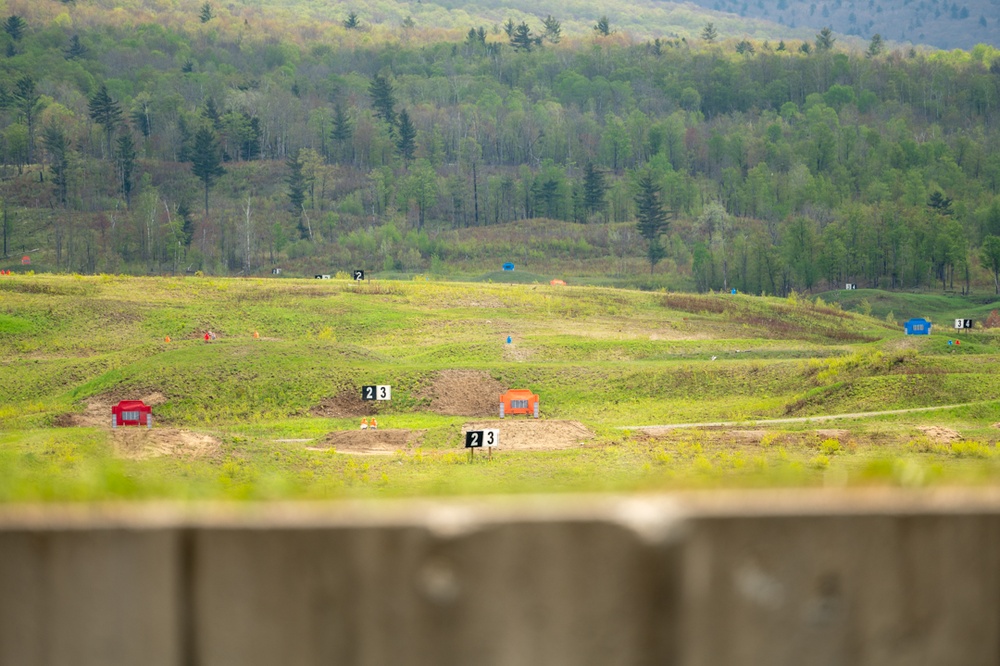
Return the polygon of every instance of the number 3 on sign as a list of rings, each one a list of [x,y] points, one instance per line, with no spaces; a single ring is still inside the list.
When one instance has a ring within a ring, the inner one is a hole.
[[[362,389],[362,399],[367,401],[370,400],[375,400],[386,401],[391,400],[391,385],[366,385],[361,387]]]
[[[483,431],[483,437],[484,445],[491,448],[499,445],[499,429],[487,429]]]

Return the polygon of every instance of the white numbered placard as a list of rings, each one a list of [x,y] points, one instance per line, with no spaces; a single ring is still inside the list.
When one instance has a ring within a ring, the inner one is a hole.
[[[467,431],[465,435],[465,448],[492,448],[499,445],[499,429],[486,429],[482,430],[477,430]]]
[[[391,385],[365,385],[361,387],[363,400],[375,400],[386,401],[391,400]]]

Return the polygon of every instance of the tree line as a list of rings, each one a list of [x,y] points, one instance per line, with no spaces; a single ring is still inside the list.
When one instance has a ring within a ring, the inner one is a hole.
[[[753,293],[783,293],[851,282],[886,288],[968,288],[997,274],[990,250],[1000,237],[1000,136],[996,122],[1000,93],[1000,57],[991,47],[945,53],[893,52],[874,39],[866,52],[841,50],[827,29],[808,42],[722,41],[710,23],[698,39],[631,43],[602,15],[589,41],[562,40],[559,21],[550,15],[536,23],[508,21],[499,32],[477,25],[455,38],[344,46],[209,39],[214,13],[206,2],[197,27],[188,31],[147,25],[126,36],[108,25],[70,34],[63,25],[31,25],[18,15],[6,18],[2,36],[8,57],[0,63],[0,141],[5,249],[41,243],[52,250],[54,267],[65,270],[256,272],[278,261],[318,262],[350,256],[348,237],[359,230],[389,226],[424,233],[541,218],[584,224],[632,225],[645,241],[633,251],[654,271],[677,272],[699,289],[737,288]],[[404,238],[380,257],[385,268],[428,268],[445,250]],[[357,14],[342,29],[357,31]]]

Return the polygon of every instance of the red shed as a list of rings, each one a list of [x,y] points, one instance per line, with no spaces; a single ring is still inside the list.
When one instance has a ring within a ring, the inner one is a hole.
[[[125,400],[112,407],[112,427],[123,426],[142,426],[144,423],[148,428],[152,428],[152,420],[151,407],[144,404],[144,401],[130,400]]]
[[[531,415],[537,419],[539,415],[539,396],[526,389],[512,389],[500,395],[500,418],[510,415],[518,414]]]

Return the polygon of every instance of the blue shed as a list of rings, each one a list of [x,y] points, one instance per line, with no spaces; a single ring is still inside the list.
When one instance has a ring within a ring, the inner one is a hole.
[[[930,335],[932,323],[924,318],[915,318],[908,321],[904,324],[906,333],[908,335]]]

